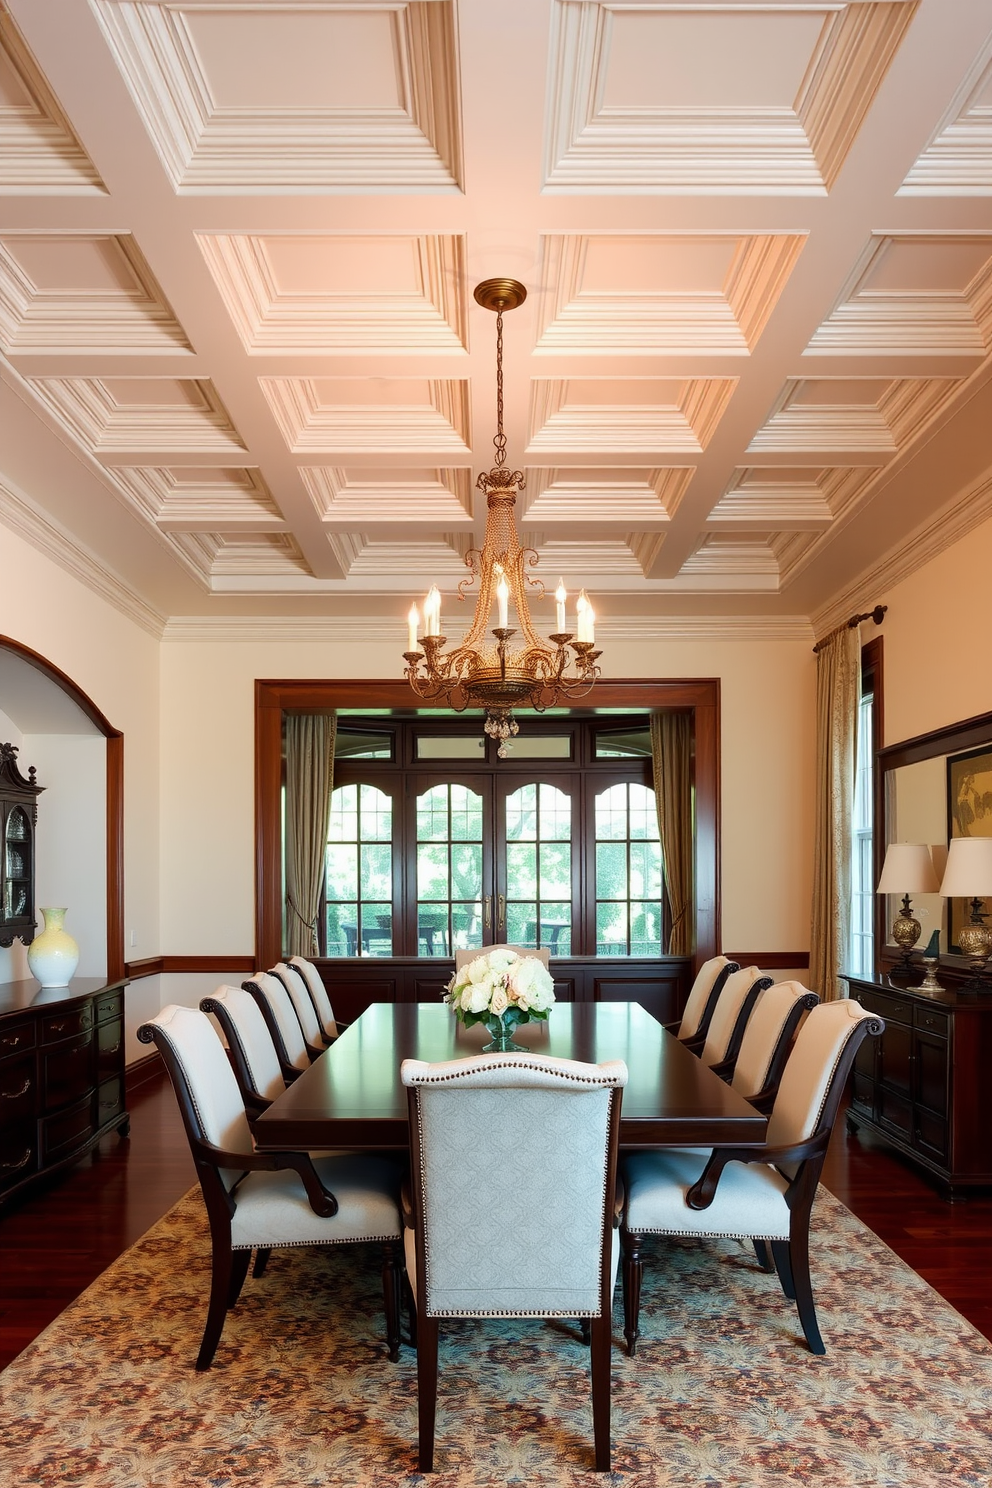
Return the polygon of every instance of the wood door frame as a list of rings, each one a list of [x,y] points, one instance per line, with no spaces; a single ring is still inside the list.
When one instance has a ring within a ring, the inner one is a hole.
[[[0,648],[10,652],[42,674],[69,697],[90,720],[106,741],[106,865],[107,887],[106,926],[108,983],[119,980],[125,976],[124,917],[124,744],[123,733],[114,727],[89,696],[66,674],[39,653],[8,636],[0,635]]]
[[[395,709],[415,713],[418,709],[404,680],[352,679],[257,679],[255,683],[255,790],[256,966],[270,966],[282,958],[282,916],[281,889],[283,874],[281,828],[282,722],[283,713],[329,713],[344,709]],[[625,679],[596,682],[594,707],[648,712],[661,708],[684,711],[693,715],[696,879],[695,886],[695,966],[717,953],[720,939],[720,682],[718,678],[663,680]]]

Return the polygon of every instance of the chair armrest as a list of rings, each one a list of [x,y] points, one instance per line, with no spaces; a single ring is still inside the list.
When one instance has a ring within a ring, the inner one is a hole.
[[[230,1152],[198,1140],[194,1145],[194,1158],[206,1162],[211,1166],[239,1170],[243,1172],[293,1170],[301,1177],[312,1210],[321,1217],[330,1218],[338,1212],[338,1202],[334,1194],[322,1184],[309,1153],[292,1151],[259,1153]]]
[[[401,1186],[400,1199],[400,1205],[403,1228],[413,1230],[415,1227],[415,1218],[413,1201],[411,1189],[408,1181],[404,1180]]]
[[[708,1208],[712,1202],[722,1173],[729,1162],[776,1164],[782,1162],[803,1162],[825,1151],[830,1131],[824,1131],[806,1141],[788,1146],[719,1147],[714,1149],[699,1179],[686,1193],[686,1203],[689,1208],[698,1211]]]
[[[618,1228],[621,1224],[626,1201],[625,1187],[621,1178],[618,1173],[616,1180],[614,1203],[613,1226],[614,1229]]]
[[[730,1058],[711,1066],[712,1071],[727,1083],[732,1079],[737,1060]]]

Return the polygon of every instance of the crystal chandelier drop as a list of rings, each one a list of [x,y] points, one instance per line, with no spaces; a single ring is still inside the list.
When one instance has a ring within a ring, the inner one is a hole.
[[[546,594],[545,584],[527,572],[539,561],[535,550],[521,547],[513,518],[517,491],[524,489],[523,473],[506,468],[506,440],[503,428],[503,312],[522,305],[527,291],[517,280],[500,278],[484,281],[473,291],[477,302],[497,315],[496,360],[497,416],[495,467],[478,477],[477,488],[487,496],[487,516],[483,548],[469,550],[464,560],[471,574],[457,586],[460,601],[477,579],[479,583],[474,619],[461,644],[446,652],[447,639],[441,632],[441,595],[433,585],[423,604],[423,634],[418,634],[422,621],[415,605],[410,609],[405,675],[417,696],[427,703],[441,702],[458,712],[474,706],[486,710],[485,733],[499,741],[498,756],[506,757],[508,739],[520,731],[512,709],[527,705],[538,711],[586,696],[600,674],[594,636],[594,613],[583,589],[578,599],[575,635],[566,631],[566,594],[561,580],[556,593],[556,628],[547,641],[534,628],[528,604],[528,588],[539,598]],[[489,630],[494,600],[498,622]],[[520,639],[515,647],[510,644],[519,631]],[[510,626],[511,606],[517,623]]]

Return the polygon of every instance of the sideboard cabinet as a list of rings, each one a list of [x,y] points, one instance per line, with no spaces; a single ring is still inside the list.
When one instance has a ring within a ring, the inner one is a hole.
[[[877,1132],[931,1175],[948,1198],[961,1198],[974,1189],[992,1186],[992,1104],[987,1087],[992,1066],[992,994],[962,990],[927,992],[899,985],[887,978],[878,981],[847,976],[851,998],[886,1021],[882,1037],[863,1042],[852,1071],[848,1125],[854,1131],[861,1127]]]
[[[34,980],[0,985],[0,1206],[59,1168],[78,1160],[111,1130],[127,1136],[130,1122],[125,1107],[124,984],[108,985],[105,979],[80,977],[64,989],[40,989]]]

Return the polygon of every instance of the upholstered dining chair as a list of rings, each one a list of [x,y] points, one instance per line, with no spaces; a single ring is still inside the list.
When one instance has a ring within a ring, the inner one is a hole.
[[[461,1317],[565,1317],[591,1320],[591,1358],[595,1467],[598,1472],[610,1469],[610,1373],[612,1297],[615,1273],[615,1177],[620,1105],[628,1070],[622,1060],[598,1065],[527,1054],[480,1056],[435,1064],[406,1059],[400,1068],[410,1111],[412,1201],[404,1204],[406,1262],[417,1308],[420,1472],[433,1471],[437,1387],[439,1319]],[[500,1161],[493,1133],[512,1132],[512,1160]]]
[[[291,969],[304,980],[314,1005],[322,1031],[327,1041],[333,1042],[348,1024],[342,1024],[335,1016],[329,996],[318,969],[313,963],[297,955],[288,958],[284,965]]]
[[[698,972],[689,993],[681,1019],[665,1026],[682,1041],[699,1040],[701,1046],[709,1027],[710,1020],[718,998],[728,977],[740,969],[739,964],[721,954],[704,962]]]
[[[538,948],[500,943],[493,945],[488,945],[473,949],[456,949],[454,954],[455,972],[459,971],[462,967],[478,957],[496,950],[507,950],[523,957],[533,957],[540,960],[546,968],[550,968],[550,949],[546,947]]]
[[[307,986],[297,971],[282,962],[269,969],[268,975],[280,982],[288,992],[309,1051],[323,1052],[331,1041],[325,1037]]]
[[[278,1056],[283,1075],[287,1082],[295,1080],[324,1050],[308,1047],[290,995],[280,980],[268,973],[257,973],[241,986],[254,997],[263,1014]]]
[[[881,1033],[883,1021],[847,999],[814,1006],[799,1032],[785,1066],[768,1124],[766,1142],[759,1147],[700,1149],[658,1149],[629,1155],[622,1167],[625,1196],[622,1230],[625,1331],[629,1354],[634,1354],[638,1335],[644,1235],[750,1238],[766,1271],[773,1264],[786,1297],[795,1302],[807,1344],[814,1354],[826,1353],[815,1312],[809,1266],[809,1227],[819,1179],[842,1092],[858,1048],[866,1036]],[[771,1247],[772,1263],[767,1262],[766,1245]]]
[[[207,1318],[195,1369],[208,1370],[219,1342],[227,1313],[238,1301],[253,1250],[265,1251],[284,1246],[325,1245],[377,1241],[384,1249],[383,1281],[389,1358],[398,1359],[401,1280],[401,1226],[398,1202],[401,1171],[391,1159],[370,1154],[313,1158],[302,1152],[258,1153],[254,1147],[245,1108],[224,1048],[206,1013],[172,1004],[138,1029],[139,1040],[156,1045],[174,1086],[208,1214],[212,1244],[212,1276]]]
[[[264,1111],[287,1087],[268,1025],[257,1001],[246,988],[223,985],[199,1003],[200,1010],[216,1017],[227,1044],[233,1069],[249,1119]]]
[[[747,1023],[737,1057],[713,1066],[716,1073],[729,1080],[733,1088],[759,1110],[766,1112],[771,1110],[793,1039],[806,1013],[818,1004],[819,997],[796,980],[771,985],[761,993]]]
[[[773,983],[773,978],[762,974],[756,966],[739,969],[728,977],[718,997],[702,1047],[697,1050],[694,1042],[688,1046],[696,1049],[703,1063],[709,1066],[725,1065],[736,1060],[748,1022],[761,996]]]

